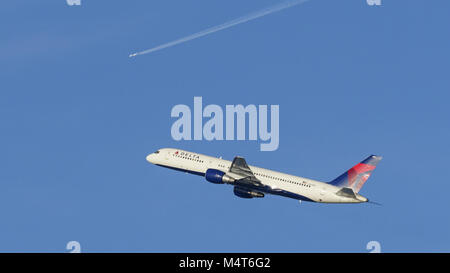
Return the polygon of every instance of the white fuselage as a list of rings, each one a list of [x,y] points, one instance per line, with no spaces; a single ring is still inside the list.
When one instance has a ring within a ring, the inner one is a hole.
[[[367,202],[366,198],[358,194],[356,199],[342,196],[336,194],[341,188],[322,182],[297,176],[287,174],[249,165],[249,167],[256,177],[264,185],[272,189],[269,193],[281,195],[301,200],[328,203],[354,203]],[[232,163],[231,161],[178,149],[164,148],[147,156],[147,161],[153,164],[178,170],[204,176],[208,169],[215,169],[227,173]]]

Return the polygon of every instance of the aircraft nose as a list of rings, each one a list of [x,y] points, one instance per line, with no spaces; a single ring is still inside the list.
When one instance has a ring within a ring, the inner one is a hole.
[[[146,158],[147,161],[154,164],[155,162],[155,155],[153,154],[149,154]]]

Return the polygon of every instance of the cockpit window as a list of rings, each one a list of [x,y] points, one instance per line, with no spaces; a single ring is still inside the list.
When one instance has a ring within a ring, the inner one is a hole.
[[[157,151],[153,153],[157,154],[161,151],[157,150],[159,151]]]

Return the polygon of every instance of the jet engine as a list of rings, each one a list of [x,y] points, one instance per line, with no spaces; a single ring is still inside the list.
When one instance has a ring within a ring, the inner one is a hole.
[[[242,198],[252,198],[257,197],[255,198],[260,198],[264,197],[264,195],[263,193],[250,190],[234,186],[234,194],[239,197]]]
[[[228,183],[232,183],[236,180],[223,172],[219,170],[215,169],[208,169],[205,174],[205,176],[206,180],[212,183],[219,184]]]

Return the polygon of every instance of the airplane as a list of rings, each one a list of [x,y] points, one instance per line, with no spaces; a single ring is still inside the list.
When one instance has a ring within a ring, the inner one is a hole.
[[[163,148],[147,156],[146,160],[151,163],[156,165],[175,170],[202,176],[208,181],[215,184],[228,184],[233,186],[233,191],[236,196],[243,198],[261,198],[268,194],[272,194],[282,196],[299,200],[299,202],[305,201],[323,203],[360,203],[369,202],[369,200],[358,193],[373,171],[382,158],[381,156],[371,155],[335,179],[329,182],[323,182],[248,165],[244,158],[237,156],[231,161],[226,160],[197,153],[171,148]]]

